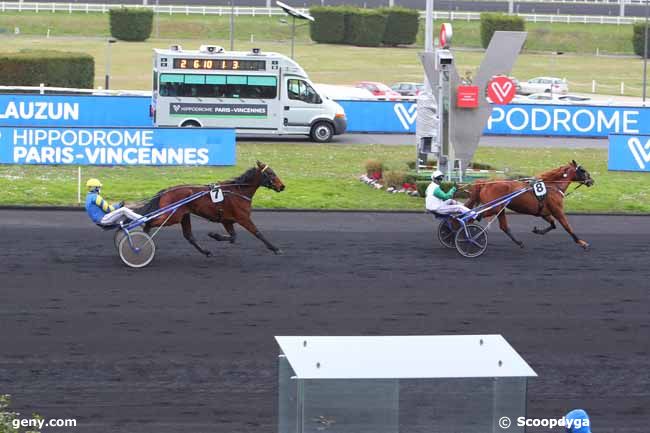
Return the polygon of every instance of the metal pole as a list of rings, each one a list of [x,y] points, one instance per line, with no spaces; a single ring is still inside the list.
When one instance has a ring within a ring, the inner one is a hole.
[[[292,28],[291,47],[291,59],[294,59],[294,54],[295,34],[295,16],[292,16]]]
[[[159,38],[160,36],[160,28],[159,17],[160,11],[159,4],[159,0],[156,0],[155,6],[156,10],[155,26],[155,30],[156,38]]]
[[[234,0],[230,0],[231,11],[230,16],[230,51],[234,51]]]
[[[646,89],[646,84],[648,77],[648,0],[645,0],[645,29],[643,33],[644,34],[643,41],[643,105],[645,105]]]
[[[108,90],[109,88],[110,74],[111,52],[111,43],[109,39],[107,42],[106,60],[105,81],[105,89]]]
[[[425,28],[425,40],[424,51],[429,53],[433,52],[433,14],[434,0],[426,0]],[[428,94],[432,92],[431,84],[427,78],[426,72],[424,78],[425,90]]]

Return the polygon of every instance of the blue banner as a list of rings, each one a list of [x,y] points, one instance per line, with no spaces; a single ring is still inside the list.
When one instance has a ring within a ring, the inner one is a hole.
[[[609,135],[609,144],[608,169],[615,171],[633,171],[650,172],[650,135]]]
[[[139,96],[93,96],[73,95],[1,94],[0,99],[0,126],[108,126],[129,127],[133,126],[146,127],[154,125],[149,113],[151,98]]]
[[[0,127],[0,163],[10,164],[67,165],[122,165],[126,166],[147,165],[159,166],[182,165],[202,166],[207,165],[235,165],[235,129],[193,128],[68,128],[49,127],[37,128],[13,127]]]
[[[577,137],[606,137],[611,134],[619,133],[624,134],[650,133],[650,109],[639,107],[582,106],[513,104],[505,106],[494,106],[484,134],[509,135],[531,135]]]
[[[586,106],[522,104],[512,104],[505,106],[495,106],[484,133],[495,135],[525,135],[579,137],[606,137],[612,134],[650,134],[650,108],[640,107]],[[151,97],[141,96],[74,96],[33,95],[0,95],[0,126],[41,126],[128,127],[132,126],[152,127],[152,119],[149,115]],[[339,100],[346,113],[348,121],[348,132],[373,133],[414,133],[417,113],[416,104],[412,102]]]

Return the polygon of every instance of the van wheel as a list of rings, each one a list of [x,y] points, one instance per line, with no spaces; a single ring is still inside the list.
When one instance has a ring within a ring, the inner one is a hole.
[[[331,124],[327,122],[318,122],[312,126],[310,133],[311,139],[316,142],[323,143],[331,141],[334,134],[333,128]]]
[[[194,128],[198,128],[202,126],[197,122],[192,120],[191,120],[184,122],[181,126],[181,127]]]

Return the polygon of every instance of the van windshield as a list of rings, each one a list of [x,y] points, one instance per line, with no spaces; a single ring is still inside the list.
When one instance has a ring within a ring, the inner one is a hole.
[[[186,97],[223,98],[248,99],[275,99],[277,95],[277,78],[273,76],[220,75],[184,74],[160,74],[159,96]]]

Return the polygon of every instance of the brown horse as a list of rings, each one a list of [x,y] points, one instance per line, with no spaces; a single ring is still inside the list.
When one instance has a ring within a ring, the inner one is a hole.
[[[564,212],[564,201],[566,190],[572,182],[578,182],[589,187],[593,185],[594,181],[586,170],[574,161],[568,164],[541,174],[535,179],[544,181],[547,188],[547,194],[543,200],[538,200],[536,196],[532,190],[517,197],[507,204],[507,208],[519,213],[541,217],[550,224],[546,229],[539,229],[534,226],[533,233],[543,235],[556,228],[555,218],[579,245],[588,250],[589,244],[585,241],[580,239],[573,231]],[[522,181],[513,180],[509,181],[478,181],[470,186],[470,198],[465,204],[468,208],[472,208],[482,203],[487,203],[523,188],[529,187],[530,184]],[[509,236],[511,240],[523,248],[523,243],[514,237],[508,226],[505,212],[501,212],[503,205],[484,212],[483,216],[488,216],[498,215],[500,229]]]
[[[224,235],[209,232],[209,236],[218,241],[228,241],[233,244],[236,239],[234,224],[238,223],[260,240],[272,251],[277,254],[281,252],[279,248],[270,243],[257,228],[251,219],[251,207],[253,197],[260,185],[280,193],[286,187],[272,169],[267,165],[257,161],[256,167],[251,168],[239,177],[221,183],[220,187],[223,193],[223,201],[217,203],[213,202],[210,194],[204,195],[182,206],[171,216],[171,211],[146,223],[143,230],[148,233],[152,228],[180,223],[185,239],[199,251],[207,257],[212,255],[210,251],[203,248],[198,244],[192,233],[190,215],[194,214],[210,221],[222,224],[229,235]],[[198,192],[211,190],[212,186],[206,185],[182,185],[173,187],[160,191],[152,200],[136,211],[141,214],[147,214],[177,202]]]

